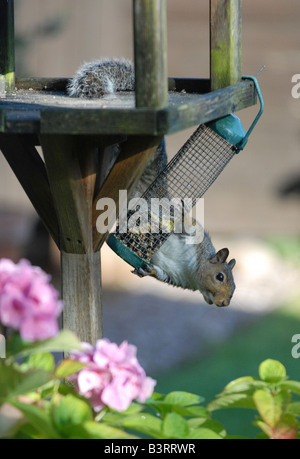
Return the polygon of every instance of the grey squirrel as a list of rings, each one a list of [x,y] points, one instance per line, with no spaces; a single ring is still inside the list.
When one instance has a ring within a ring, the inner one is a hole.
[[[235,285],[232,270],[236,263],[234,259],[227,262],[229,250],[224,248],[216,252],[207,232],[204,232],[203,241],[199,244],[186,244],[186,234],[172,233],[161,247],[155,253],[151,261],[151,266],[146,265],[142,268],[132,271],[140,277],[152,276],[161,281],[190,290],[199,290],[208,304],[214,304],[219,307],[228,306],[235,289]],[[134,91],[134,65],[126,59],[101,59],[83,65],[69,82],[67,89],[68,94],[73,97],[90,98],[98,98],[107,95],[114,95],[119,91]],[[133,193],[135,197],[142,195],[166,164],[166,153],[164,141],[162,141],[140,179]]]

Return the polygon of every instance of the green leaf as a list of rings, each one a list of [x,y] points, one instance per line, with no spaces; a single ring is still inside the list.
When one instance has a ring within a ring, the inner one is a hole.
[[[205,408],[201,406],[189,406],[187,407],[174,407],[174,412],[175,412],[183,416],[190,417],[203,417],[207,418],[209,417],[209,413],[206,408]]]
[[[121,412],[114,411],[120,415],[125,416],[133,415],[139,413],[143,410],[143,404],[136,402],[132,402],[129,407],[125,410]]]
[[[31,354],[25,358],[23,364],[22,362],[22,366],[24,366],[28,368],[33,368],[42,369],[46,371],[51,372],[54,370],[55,366],[55,362],[54,358],[52,354],[47,352],[38,352],[40,353],[35,353]]]
[[[164,418],[168,413],[175,412],[181,416],[194,417],[204,417],[209,418],[209,413],[205,408],[201,406],[191,406],[183,407],[166,403],[163,401],[158,401],[154,402],[150,401],[147,401],[147,405],[153,408],[160,416]]]
[[[227,408],[237,408],[235,407],[244,408],[255,409],[255,405],[251,394],[243,393],[232,393],[232,394],[220,396],[208,404],[207,409],[210,411]]]
[[[68,359],[64,359],[58,366],[56,370],[55,374],[58,379],[63,379],[75,374],[87,365],[76,360]]]
[[[276,427],[273,437],[275,439],[294,439],[297,437],[298,431],[298,427],[299,425],[295,417],[289,414],[285,414],[282,418],[279,423]]]
[[[230,440],[234,439],[239,440],[249,440],[249,438],[241,436],[242,435],[227,435],[223,438],[225,439],[229,439]]]
[[[51,380],[49,374],[43,370],[37,370],[31,369],[26,372],[21,371],[15,367],[11,366],[7,366],[0,363],[0,398],[11,398],[15,397],[19,395],[23,395],[35,390],[42,386]]]
[[[288,405],[287,413],[295,415],[299,417],[300,417],[300,402],[293,402]]]
[[[191,431],[203,425],[208,419],[204,417],[195,417],[187,420],[187,421],[189,428]]]
[[[274,428],[279,422],[281,418],[286,411],[290,398],[289,393],[282,391],[276,394],[273,394],[268,391],[262,390],[257,390],[253,396],[254,401],[258,411],[264,422],[272,428]]]
[[[113,427],[107,425],[103,423],[99,423],[92,421],[88,421],[83,424],[82,429],[82,433],[85,432],[86,436],[85,438],[94,439],[135,439],[139,438],[128,433],[123,430]],[[73,435],[71,438],[75,438]],[[76,438],[82,438],[81,436]]]
[[[207,428],[198,428],[185,437],[185,439],[224,439],[221,436],[212,430]]]
[[[105,416],[105,418],[110,415],[113,415],[119,418],[123,418],[140,413],[143,409],[144,408],[142,404],[140,403],[138,403],[132,402],[129,407],[125,410],[120,412],[112,409],[109,409],[108,413]]]
[[[284,366],[278,361],[276,360],[268,359],[266,360],[260,364],[259,369],[259,374],[261,379],[269,383],[277,383],[284,380],[286,377],[286,370]]]
[[[79,340],[75,334],[69,330],[61,330],[58,335],[53,338],[43,341],[39,341],[32,343],[23,341],[19,347],[16,351],[16,356],[25,356],[32,353],[41,352],[71,352],[75,350],[81,350],[82,346]]]
[[[201,418],[192,418],[187,421],[189,428],[191,433],[200,427],[203,428],[207,428],[213,431],[222,437],[226,437],[226,431],[223,426],[222,424],[217,421],[211,419]]]
[[[81,425],[87,421],[92,420],[92,410],[90,406],[87,402],[80,399],[70,394],[69,394],[64,397],[63,396],[59,396],[52,401],[51,410],[51,415],[53,423],[57,430],[65,438],[69,438],[74,430],[74,426]]]
[[[268,383],[267,383],[263,381],[253,379],[255,378],[249,377],[242,377],[228,383],[222,392],[222,393],[218,395],[221,396],[227,394],[246,392],[253,389],[266,388],[268,387]]]
[[[119,426],[122,425],[122,420],[131,416],[136,415],[142,411],[144,407],[141,403],[138,403],[132,402],[129,407],[125,410],[121,412],[113,410],[114,409],[106,409],[108,410],[102,418],[102,422],[115,426]]]
[[[225,437],[226,435],[226,431],[223,425],[217,421],[210,419],[209,420],[205,420],[207,421],[202,425],[202,428],[208,428],[216,433],[222,437]]]
[[[275,427],[272,427],[266,423],[259,419],[255,424],[271,439],[293,439],[297,438],[298,430],[298,424],[296,420],[293,416],[286,414]]]
[[[164,438],[162,431],[162,420],[150,414],[146,413],[142,413],[140,414],[131,416],[127,418],[121,420],[121,425],[131,429],[160,439]]]
[[[204,407],[198,405],[203,402],[203,398],[197,395],[186,392],[180,391],[173,391],[165,396],[156,394],[146,401],[145,405],[152,407],[156,411],[163,417],[165,417],[167,413],[174,412],[182,416],[195,417],[207,417],[210,415]]]
[[[60,438],[59,434],[53,427],[49,414],[42,408],[38,406],[31,404],[24,403],[14,400],[10,400],[10,404],[11,404],[21,411],[25,416],[29,424],[33,426],[35,430],[41,433],[41,438],[48,439],[56,439]]]
[[[17,432],[12,438],[13,439],[43,439],[46,437],[42,434],[29,423],[27,422],[21,426]]]
[[[186,392],[180,391],[173,391],[166,395],[164,399],[164,402],[170,404],[174,406],[175,405],[184,407],[192,405],[197,405],[201,404],[204,400],[204,398],[194,394]]]
[[[175,413],[168,413],[165,418],[163,422],[162,429],[163,433],[167,439],[168,438],[181,439],[186,437],[189,433],[189,429],[187,421],[181,416],[179,414]]]
[[[164,399],[166,395],[155,392],[153,392],[151,398],[151,400],[157,401],[158,400],[164,400]]]
[[[261,429],[267,436],[268,438],[272,438],[273,430],[269,425],[260,419],[258,419],[255,423],[254,421],[254,425]]]
[[[279,383],[278,386],[280,389],[289,390],[299,395],[300,395],[300,382],[290,380],[292,381],[284,381]]]
[[[246,384],[246,387],[249,387],[249,383],[252,383],[254,380],[254,378],[250,376],[244,376],[246,377],[241,377],[234,380],[228,383],[225,387],[223,391],[223,392],[227,392],[236,391],[235,389],[236,387],[240,387],[241,385]]]

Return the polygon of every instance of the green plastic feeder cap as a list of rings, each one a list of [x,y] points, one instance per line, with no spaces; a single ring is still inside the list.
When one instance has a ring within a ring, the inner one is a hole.
[[[255,77],[251,76],[243,76],[242,79],[251,79],[255,86],[256,90],[260,103],[260,109],[254,120],[246,133],[241,122],[238,117],[233,114],[231,114],[208,123],[206,125],[210,128],[217,134],[231,144],[237,149],[236,153],[244,149],[249,137],[257,123],[264,110],[264,104],[261,92],[257,81]]]
[[[231,114],[213,121],[207,124],[207,126],[224,139],[228,142],[234,146],[238,148],[238,146],[244,139],[246,135],[246,132],[239,118],[235,114]]]

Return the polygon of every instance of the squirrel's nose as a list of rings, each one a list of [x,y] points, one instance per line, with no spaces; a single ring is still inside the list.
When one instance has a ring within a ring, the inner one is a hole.
[[[222,307],[225,307],[229,305],[229,301],[224,301],[226,300],[222,301],[223,302],[219,305]]]

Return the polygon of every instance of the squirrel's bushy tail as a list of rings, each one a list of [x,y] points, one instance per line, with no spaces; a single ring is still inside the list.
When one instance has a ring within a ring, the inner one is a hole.
[[[90,98],[99,98],[106,94],[113,94],[118,91],[134,91],[134,67],[131,61],[124,59],[102,59],[83,64],[78,70],[72,79],[70,79],[67,88],[68,95],[73,97]]]

